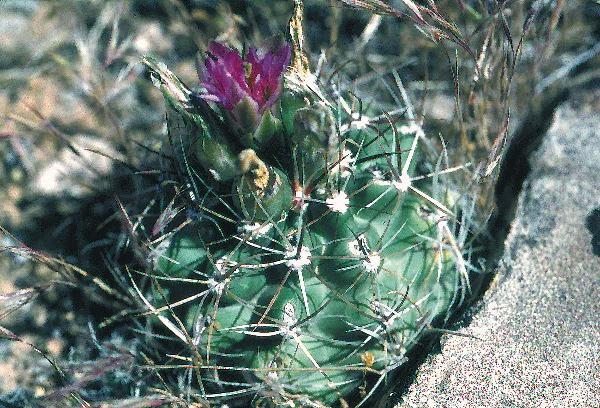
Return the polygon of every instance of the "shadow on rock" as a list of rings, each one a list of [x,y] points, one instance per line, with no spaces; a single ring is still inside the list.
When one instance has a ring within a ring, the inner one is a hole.
[[[592,235],[591,243],[592,247],[592,253],[597,256],[600,256],[600,206],[591,211],[589,215],[586,218],[586,226]]]

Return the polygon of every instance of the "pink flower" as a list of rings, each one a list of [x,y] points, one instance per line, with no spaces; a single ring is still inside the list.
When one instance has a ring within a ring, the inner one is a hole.
[[[248,115],[253,116],[252,122],[256,126],[262,114],[274,104],[282,92],[282,76],[283,72],[290,62],[291,52],[289,44],[284,43],[269,50],[261,50],[251,47],[243,59],[237,51],[216,42],[211,42],[203,68],[199,70],[199,76],[202,84],[206,91],[201,97],[208,100],[216,102],[232,113],[234,119],[240,124],[250,125],[248,121]]]

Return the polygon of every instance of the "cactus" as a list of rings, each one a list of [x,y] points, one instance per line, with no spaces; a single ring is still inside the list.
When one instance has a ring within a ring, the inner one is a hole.
[[[453,235],[454,206],[452,190],[440,188],[437,176],[423,175],[425,134],[414,121],[398,119],[386,114],[375,115],[374,109],[353,110],[352,96],[325,89],[308,68],[298,41],[294,41],[294,55],[290,65],[290,45],[278,41],[263,50],[251,48],[244,56],[222,44],[212,43],[199,70],[201,89],[193,92],[163,65],[150,58],[144,59],[167,102],[169,136],[164,142],[166,154],[174,158],[170,172],[176,174],[173,198],[165,194],[166,205],[153,230],[161,238],[147,243],[151,249],[152,289],[142,297],[156,317],[153,322],[164,326],[186,345],[197,374],[195,386],[204,399],[221,403],[240,398],[252,399],[253,406],[344,406],[349,395],[357,393],[365,398],[386,374],[406,361],[406,355],[425,331],[446,318],[468,287],[468,275],[460,246]]]

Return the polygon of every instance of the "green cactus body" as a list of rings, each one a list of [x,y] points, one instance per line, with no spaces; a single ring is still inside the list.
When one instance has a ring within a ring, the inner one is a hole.
[[[208,400],[220,401],[252,394],[255,406],[292,406],[330,406],[338,403],[371,379],[382,376],[401,363],[424,329],[447,315],[465,282],[443,226],[448,216],[443,198],[427,199],[432,193],[428,179],[413,182],[420,155],[420,133],[398,133],[393,125],[350,116],[291,83],[271,112],[279,112],[258,128],[253,137],[238,143],[225,137],[211,135],[211,125],[191,99],[190,106],[169,111],[171,119],[185,124],[170,130],[174,139],[185,141],[174,149],[186,169],[182,186],[197,185],[195,195],[207,198],[183,204],[213,220],[212,224],[201,218],[167,237],[153,271],[158,276],[191,279],[184,296],[199,294],[195,299],[173,309],[189,333],[202,365],[199,388]],[[215,144],[210,151],[185,147],[204,142]],[[226,157],[221,168],[217,159],[203,157],[213,151]],[[171,304],[178,301],[172,290],[165,295]],[[224,116],[214,115],[220,123],[219,128],[227,126]],[[236,175],[232,174],[232,154],[236,154]],[[178,103],[163,89],[171,105]]]

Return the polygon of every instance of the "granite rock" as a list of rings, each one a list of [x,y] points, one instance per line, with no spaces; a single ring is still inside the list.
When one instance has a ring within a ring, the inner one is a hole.
[[[441,352],[429,358],[417,372],[416,378],[396,408],[429,407],[524,407],[560,407],[581,408],[600,407],[600,259],[592,250],[592,235],[586,226],[586,219],[600,204],[600,118],[597,114],[599,92],[583,101],[572,100],[558,109],[553,123],[540,148],[531,158],[531,171],[520,195],[515,219],[505,245],[505,253],[495,279],[469,325],[458,331],[475,337],[445,335],[441,340]]]

